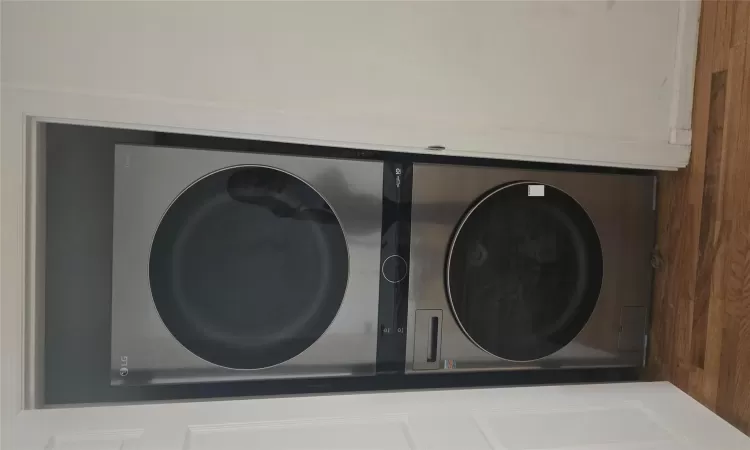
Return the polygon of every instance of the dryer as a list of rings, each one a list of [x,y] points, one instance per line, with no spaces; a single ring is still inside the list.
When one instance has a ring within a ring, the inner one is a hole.
[[[161,147],[118,145],[115,151],[114,219],[112,280],[111,381],[114,385],[152,384],[283,378],[304,378],[374,374],[376,365],[381,244],[383,178],[383,162],[373,161]]]

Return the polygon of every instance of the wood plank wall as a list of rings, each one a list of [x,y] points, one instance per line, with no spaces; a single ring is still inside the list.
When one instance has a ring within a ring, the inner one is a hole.
[[[702,6],[694,101],[692,154],[688,168],[675,173],[665,173],[659,176],[658,223],[657,246],[662,258],[662,265],[656,272],[647,377],[669,380],[740,429],[750,435],[750,62],[748,47],[750,20],[750,1],[704,1]]]

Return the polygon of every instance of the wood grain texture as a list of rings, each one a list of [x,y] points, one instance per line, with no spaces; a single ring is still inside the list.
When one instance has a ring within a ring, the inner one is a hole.
[[[704,0],[702,7],[694,95],[692,155],[688,168],[675,173],[663,173],[659,177],[657,245],[664,264],[656,271],[647,378],[669,380],[744,432],[750,434],[750,63],[748,56],[750,17],[750,1],[712,1]]]

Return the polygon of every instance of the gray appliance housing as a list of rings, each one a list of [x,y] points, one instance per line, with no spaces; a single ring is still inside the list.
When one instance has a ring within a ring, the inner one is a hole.
[[[423,373],[523,369],[642,366],[644,360],[647,311],[650,301],[652,272],[650,262],[654,236],[654,176],[550,171],[536,171],[499,168],[414,164],[406,364],[407,373]],[[588,214],[595,227],[602,247],[603,275],[601,289],[594,311],[582,331],[562,349],[546,357],[528,362],[518,362],[502,359],[481,349],[464,332],[454,316],[445,286],[445,263],[453,232],[470,206],[487,192],[501,185],[519,181],[530,181],[555,187],[575,199]]]
[[[337,376],[374,373],[376,360],[382,202],[383,166],[381,162],[159,147],[117,145],[115,152],[115,175],[112,285],[111,384],[119,385],[201,382],[228,380]],[[215,171],[241,165],[265,166],[285,171],[306,182],[324,198],[335,213],[343,229],[348,249],[349,263],[348,282],[342,303],[333,321],[322,336],[303,352],[285,362],[263,369],[240,370],[221,367],[201,359],[178,342],[163,323],[154,304],[149,284],[149,256],[153,238],[161,219],[172,202],[194,182]]]

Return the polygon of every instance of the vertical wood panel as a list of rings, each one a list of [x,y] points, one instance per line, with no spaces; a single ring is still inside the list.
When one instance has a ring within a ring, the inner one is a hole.
[[[692,336],[692,364],[702,369],[704,365],[708,315],[708,308],[713,288],[713,271],[717,261],[719,234],[721,230],[721,222],[716,220],[721,187],[723,152],[724,117],[726,94],[727,71],[722,71],[713,74],[711,82],[709,112],[708,138],[705,159],[704,180],[698,249],[698,262],[696,276],[696,289],[693,309]]]
[[[716,12],[714,38],[714,46],[712,71],[722,71],[727,69],[728,61],[728,50],[732,35],[732,28],[735,9],[737,4],[736,0],[721,0],[716,2]]]
[[[647,374],[652,378],[669,380],[718,413],[739,429],[750,433],[750,66],[747,52],[750,22],[750,2],[703,1],[694,94],[692,155],[689,166],[680,172],[660,175],[658,210],[657,244],[664,263],[656,272],[649,359]]]

